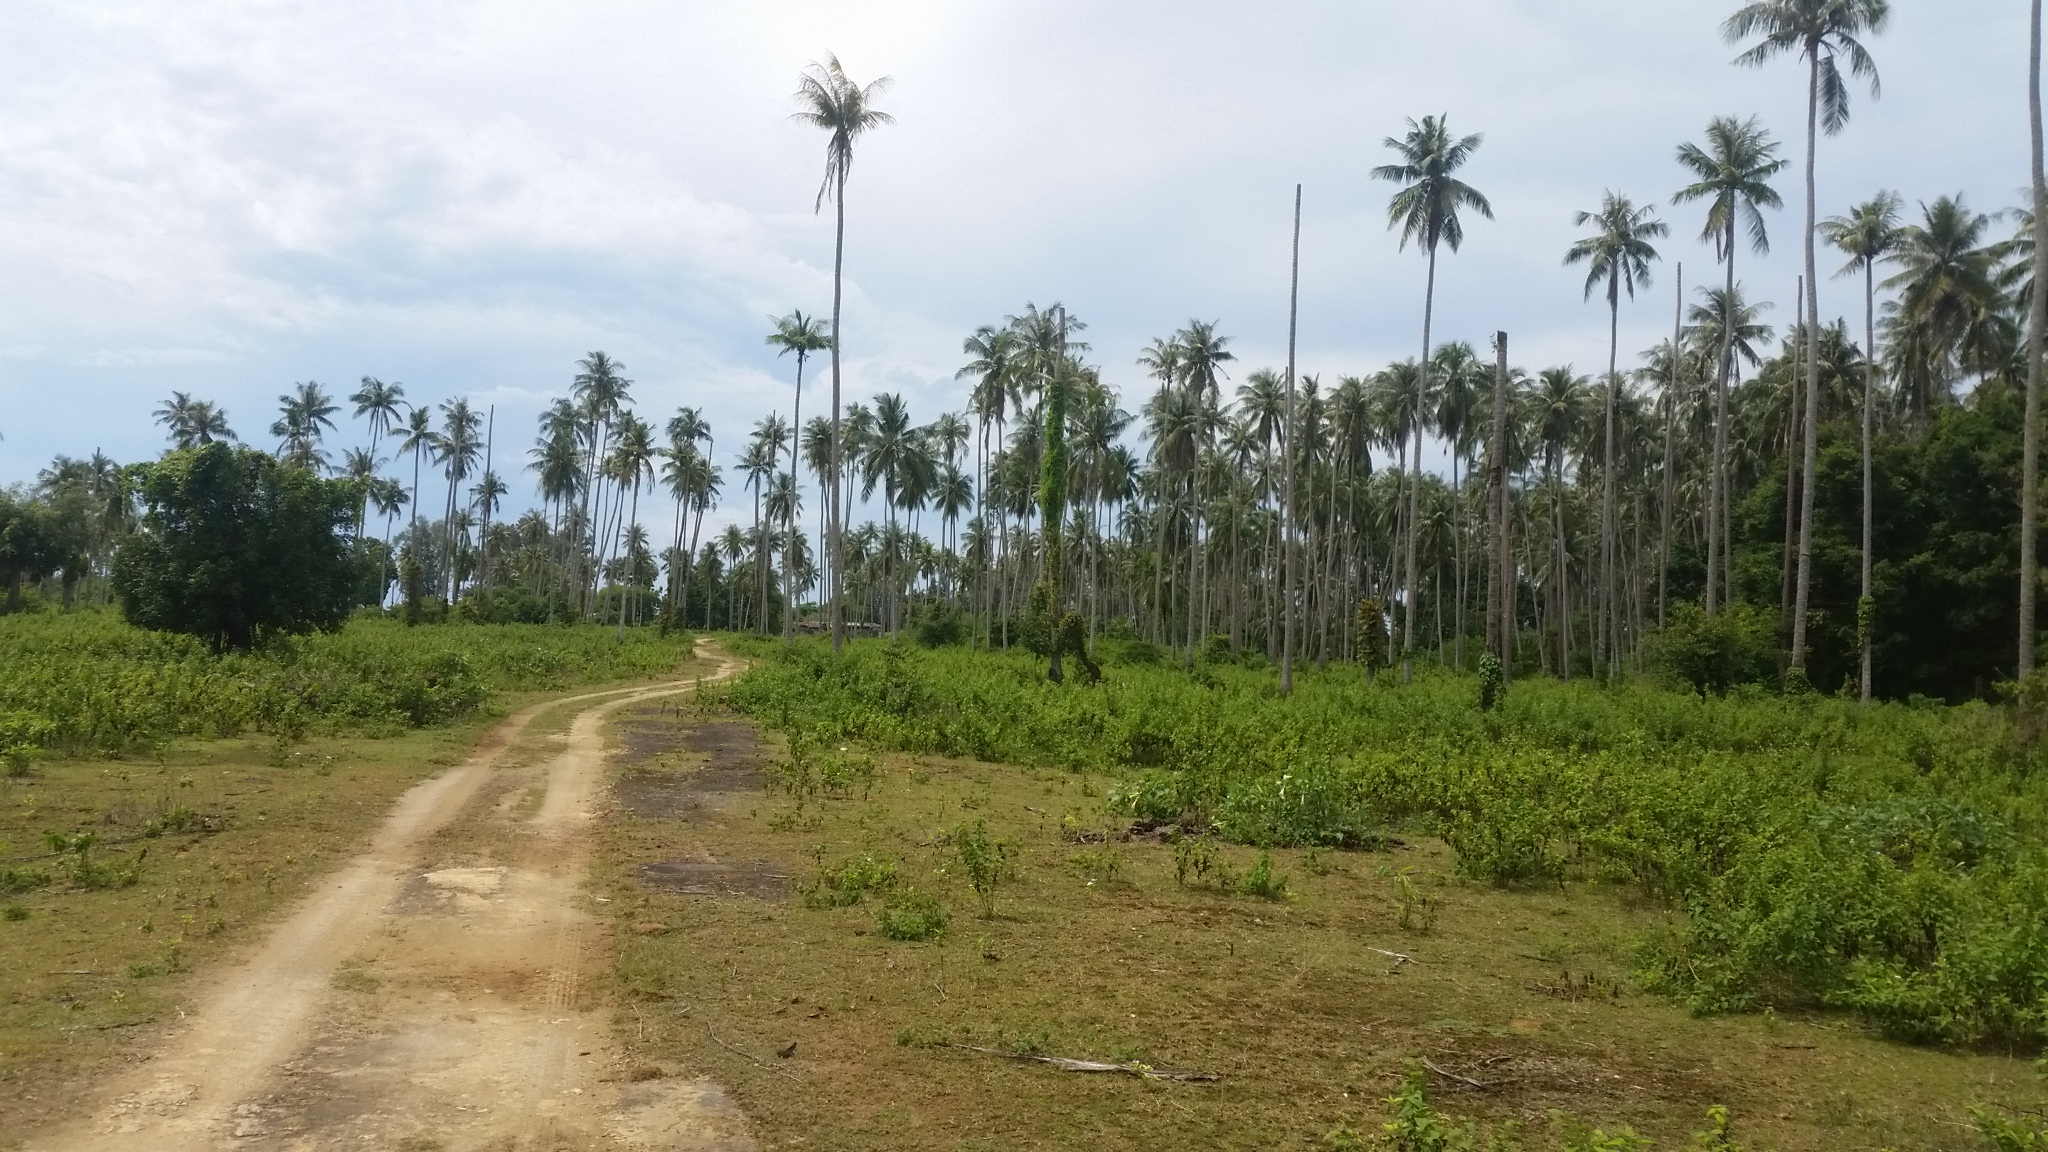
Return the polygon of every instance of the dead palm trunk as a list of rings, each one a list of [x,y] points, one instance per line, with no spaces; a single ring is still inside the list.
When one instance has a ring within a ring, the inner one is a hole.
[[[2039,419],[2045,332],[2048,325],[2048,242],[2048,178],[2044,178],[2043,118],[2040,85],[2042,30],[2042,0],[2032,0],[2029,83],[2033,224],[2034,228],[2033,287],[2030,304],[2027,346],[2028,357],[2023,442],[2023,473],[2018,666],[2018,675],[2023,679],[2032,673],[2034,656],[2037,552]],[[1866,463],[1864,594],[1869,596],[1869,483]],[[1865,645],[1864,699],[1869,700],[1869,648]]]
[[[1816,220],[1815,165],[1817,146],[1817,120],[1820,85],[1818,53],[1810,53],[1808,135],[1806,163],[1806,208],[1804,232],[1805,299],[1807,327],[1805,335],[1806,369],[1805,424],[1803,442],[1803,468],[1805,482],[1801,497],[1801,517],[1793,625],[1791,665],[1804,678],[1806,659],[1807,617],[1809,611],[1813,555],[1813,520],[1816,486],[1813,481],[1817,460],[1817,425],[1819,414],[1819,348],[1815,242]]]

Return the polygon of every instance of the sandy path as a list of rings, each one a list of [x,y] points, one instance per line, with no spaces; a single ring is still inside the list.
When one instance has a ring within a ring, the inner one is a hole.
[[[589,857],[586,833],[602,788],[604,718],[619,706],[691,690],[696,680],[567,697],[521,710],[494,729],[467,762],[406,792],[364,851],[326,879],[248,956],[210,981],[193,1012],[150,1059],[108,1086],[92,1115],[29,1143],[32,1150],[255,1150],[398,1149],[511,1152],[583,1148],[748,1149],[743,1121],[714,1084],[663,1079],[622,1066],[610,1047],[607,1015],[584,996],[585,975],[603,938],[580,882]],[[538,777],[500,780],[503,753],[538,714],[570,701],[587,702]],[[435,860],[433,837],[474,804],[490,810],[468,812],[502,848],[483,866]],[[732,675],[738,663],[722,660],[712,680]]]

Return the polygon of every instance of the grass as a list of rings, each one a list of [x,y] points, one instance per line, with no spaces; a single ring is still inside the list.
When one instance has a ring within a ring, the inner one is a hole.
[[[796,752],[845,744],[1104,773],[1113,777],[1113,807],[1123,816],[1205,830],[1242,844],[1278,848],[1369,846],[1392,831],[1429,834],[1449,846],[1459,876],[1498,885],[1612,882],[1680,915],[1642,958],[1644,981],[1700,1012],[1849,1008],[1900,1040],[2036,1050],[2048,1039],[2048,742],[2041,698],[2015,707],[1878,705],[1749,691],[1711,700],[1634,681],[1615,688],[1534,679],[1515,684],[1497,708],[1481,710],[1475,679],[1424,669],[1409,686],[1350,667],[1301,671],[1292,697],[1280,698],[1272,669],[1222,660],[1185,670],[1131,659],[1144,645],[1110,642],[1108,682],[1096,687],[1048,685],[1041,662],[1026,656],[862,643],[836,659],[820,644],[757,647],[763,663],[730,693],[740,709],[790,735]]]
[[[766,1148],[905,1149],[1323,1147],[1333,1129],[1378,1132],[1413,1057],[1491,1085],[1483,1091],[1432,1078],[1435,1106],[1486,1122],[1521,1121],[1530,1147],[1563,1147],[1562,1111],[1612,1133],[1625,1124],[1671,1148],[1683,1147],[1717,1103],[1732,1109],[1734,1136],[1752,1150],[1985,1148],[1969,1107],[2042,1108],[2048,1087],[2029,1060],[1982,1050],[1938,1050],[1892,1043],[1852,1014],[1790,1010],[1701,1017],[1636,982],[1642,942],[1680,929],[1680,914],[1628,884],[1576,877],[1503,885],[1468,878],[1442,839],[1420,835],[1380,851],[1118,838],[1132,823],[1105,808],[1123,773],[997,764],[926,753],[879,754],[864,786],[801,786],[829,774],[838,746],[803,751],[814,769],[800,772],[780,742],[781,782],[675,815],[624,816],[610,825],[596,881],[618,915],[618,1031],[634,1058],[677,1075],[707,1074],[734,1092]],[[736,867],[758,861],[796,876],[821,899],[686,895],[640,884],[639,864],[706,854]],[[1068,1072],[957,1048],[953,1044],[1216,1073],[1217,1084],[1182,1084]],[[909,889],[935,897],[949,914],[946,930],[922,944],[888,939],[880,928],[891,892]],[[673,732],[666,748],[628,771],[668,773],[683,787],[706,758],[680,749]],[[961,851],[975,827],[1009,853],[992,888]],[[847,888],[893,872],[882,888],[847,899]]]
[[[617,641],[610,630],[484,626],[404,629],[354,622],[333,643],[369,646],[402,661],[421,651],[463,650],[469,663],[490,670],[490,686],[475,706],[426,727],[318,723],[293,742],[268,734],[193,739],[158,733],[145,745],[118,756],[53,753],[32,758],[21,773],[0,778],[0,1016],[0,1146],[11,1146],[8,1135],[74,1113],[98,1073],[129,1058],[185,1006],[191,976],[260,938],[270,920],[321,876],[354,854],[406,788],[463,760],[488,727],[509,710],[543,700],[557,688],[635,682],[676,668],[690,653],[687,636],[661,642],[631,633],[624,654],[600,655]],[[80,643],[44,646],[75,661],[111,635],[134,662],[153,640],[104,618],[51,616],[23,626],[21,617],[0,619],[0,649],[28,634],[49,641],[71,627]],[[570,707],[544,713],[506,756],[507,778],[531,783],[515,769],[545,754],[544,736],[567,723]],[[350,970],[338,977],[338,987],[359,989],[374,977]],[[89,834],[93,841],[81,856],[70,849]],[[508,658],[530,671],[506,671]]]

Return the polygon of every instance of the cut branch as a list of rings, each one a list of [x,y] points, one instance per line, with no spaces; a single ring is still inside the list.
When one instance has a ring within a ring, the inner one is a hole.
[[[1124,1074],[1149,1079],[1203,1083],[1216,1082],[1221,1078],[1216,1074],[1153,1068],[1136,1061],[1125,1063],[1114,1063],[1010,1052],[979,1046],[951,1043],[943,1046],[1017,1060],[1041,1063],[1071,1072]]]

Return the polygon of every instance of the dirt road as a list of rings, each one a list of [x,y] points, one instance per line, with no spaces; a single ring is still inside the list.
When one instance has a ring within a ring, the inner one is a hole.
[[[27,1143],[36,1152],[99,1150],[433,1150],[682,1149],[723,1152],[753,1148],[741,1117],[713,1083],[671,1079],[623,1065],[610,1046],[607,1013],[586,992],[605,929],[581,883],[589,853],[587,830],[602,792],[603,719],[620,705],[690,691],[695,680],[553,700],[517,713],[495,728],[467,762],[406,792],[364,852],[327,878],[255,950],[202,986],[193,1011],[150,1058],[109,1086],[91,1115]],[[539,764],[522,771],[506,755],[537,715],[571,701],[584,705]],[[722,660],[710,680],[733,674],[738,664]]]

